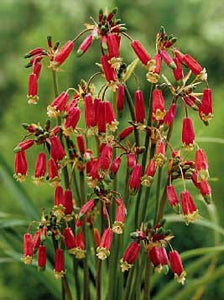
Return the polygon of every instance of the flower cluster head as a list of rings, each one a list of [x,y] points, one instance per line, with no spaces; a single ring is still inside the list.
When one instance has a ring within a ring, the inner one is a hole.
[[[100,10],[97,21],[93,20],[93,24],[85,24],[86,28],[74,38],[66,42],[61,47],[57,41],[54,45],[51,37],[47,38],[47,49],[39,47],[28,52],[25,57],[31,59],[26,67],[32,69],[28,81],[28,103],[38,103],[38,81],[42,67],[43,60],[47,60],[54,79],[55,95],[49,95],[45,114],[47,119],[45,124],[23,123],[26,134],[24,138],[15,148],[15,179],[23,183],[30,171],[34,185],[49,183],[52,187],[52,208],[48,211],[43,211],[35,233],[31,227],[24,236],[24,254],[23,261],[27,264],[32,263],[33,256],[37,254],[39,269],[43,270],[47,262],[46,239],[52,239],[55,253],[55,262],[54,273],[56,278],[62,278],[65,273],[65,251],[78,260],[94,255],[99,260],[106,260],[115,247],[122,247],[115,244],[118,239],[130,234],[132,239],[120,260],[121,272],[131,269],[139,256],[146,255],[156,272],[170,268],[179,282],[183,284],[186,276],[179,253],[171,247],[170,241],[174,236],[162,224],[163,207],[167,202],[174,211],[184,217],[186,224],[196,221],[198,214],[197,203],[185,182],[193,184],[208,204],[211,202],[211,189],[209,182],[208,161],[204,150],[198,146],[192,116],[197,111],[200,118],[207,126],[213,115],[212,104],[212,94],[208,84],[206,70],[191,55],[180,50],[176,45],[177,38],[172,35],[168,35],[162,26],[156,36],[155,53],[149,53],[146,46],[126,33],[126,28],[117,17],[117,9],[109,12]],[[90,51],[93,43],[99,43],[98,71],[86,81],[82,79],[78,85],[58,92],[56,74],[76,49],[78,58]],[[165,192],[162,199],[153,199],[157,204],[149,206],[147,197],[143,200],[142,192],[161,186]],[[137,76],[138,67],[146,77],[146,88],[151,90],[149,105],[146,99],[145,91]],[[35,147],[38,151],[33,173],[27,163],[27,154]],[[128,40],[130,51],[135,58],[131,63],[129,57],[121,57],[124,38]],[[169,141],[173,129],[182,134],[182,141],[175,141],[175,150]],[[128,79],[134,75],[136,86],[132,92],[128,87]],[[177,112],[181,117],[182,129],[178,127],[175,119]],[[154,213],[154,223],[150,227],[146,217],[150,219]],[[102,86],[92,84],[100,77]],[[176,182],[182,185],[180,193],[176,188]],[[130,224],[135,225],[136,231],[132,232]]]

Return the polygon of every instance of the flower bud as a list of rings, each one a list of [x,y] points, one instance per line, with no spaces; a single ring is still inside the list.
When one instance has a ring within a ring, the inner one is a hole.
[[[176,192],[175,187],[173,185],[169,185],[169,187],[168,185],[166,189],[167,197],[167,198],[171,207],[175,209],[178,205],[178,208],[180,203],[178,197],[178,196]]]
[[[140,185],[141,181],[142,166],[140,164],[136,164],[133,168],[129,181],[129,188],[131,192],[136,193]]]
[[[118,87],[117,92],[117,102],[116,100],[117,110],[119,111],[123,110],[124,106],[125,94],[125,86],[122,84],[121,83]]]
[[[184,284],[186,273],[184,270],[181,259],[179,253],[175,250],[173,250],[169,252],[169,257],[170,265],[171,269],[175,275],[175,277],[179,283]]]
[[[81,207],[79,214],[79,217],[80,219],[93,209],[95,205],[95,200],[92,199],[88,201]]]
[[[176,67],[177,68],[173,69],[173,73],[176,80],[177,81],[179,81],[183,79],[184,77],[183,69],[182,68],[181,63],[178,59],[178,58],[175,57],[173,60],[176,66]]]
[[[75,236],[75,248],[71,249],[70,248],[70,253],[74,255],[77,259],[81,259],[85,257],[85,251],[84,236],[82,231],[80,232],[76,235]]]
[[[27,162],[25,154],[25,151],[20,151],[22,152],[17,152],[15,155],[15,172],[14,177],[15,177],[17,181],[22,182],[25,180],[27,173]]]
[[[65,245],[67,248],[67,249],[72,251],[73,247],[74,249],[76,245],[75,242],[75,238],[71,228],[70,227],[66,227],[64,230],[63,234],[64,236],[64,241]],[[70,254],[70,251],[69,252]]]
[[[141,90],[137,90],[135,93],[135,114],[136,122],[139,123],[144,123],[145,115],[145,108],[143,92]]]
[[[203,93],[202,99],[201,101],[201,105],[199,107],[199,115],[202,121],[203,120],[204,122],[208,122],[212,119],[213,115],[212,100],[212,94],[211,89],[205,89]]]
[[[183,146],[184,146],[186,150],[190,151],[193,150],[194,144],[195,135],[193,125],[191,118],[187,117],[183,120],[182,134],[182,138]]]
[[[46,266],[47,256],[46,247],[44,245],[40,245],[38,249],[38,269],[40,270],[44,270]]]
[[[161,53],[159,54],[163,57],[162,58],[167,65],[173,69],[176,69],[176,65],[173,59],[169,54],[167,51],[163,50],[159,52]]]
[[[113,180],[115,177],[115,176],[117,173],[119,169],[121,162],[121,158],[119,157],[115,157],[110,167],[110,176]]]
[[[58,137],[56,136],[52,136],[50,139],[51,146],[50,153],[52,158],[56,161],[61,160],[63,159],[65,155],[65,151]]]
[[[74,42],[70,40],[65,43],[55,56],[53,62],[51,64],[51,68],[52,66],[53,70],[57,70],[58,66],[62,65],[64,62],[68,57],[72,51],[74,46]]]
[[[183,212],[186,222],[187,226],[189,223],[190,222],[194,222],[196,219],[198,215],[198,211],[195,205],[191,195],[189,191],[185,191],[181,193],[181,203]]]
[[[170,107],[165,116],[163,122],[164,120],[164,125],[169,126],[173,123],[175,117],[176,109],[176,103],[172,103]]]
[[[35,174],[32,179],[33,179],[33,181],[36,185],[40,185],[43,182],[46,171],[46,157],[45,153],[39,153],[37,157],[36,163],[35,166]]]
[[[65,272],[64,261],[64,252],[63,250],[58,248],[58,249],[55,250],[55,263],[54,274],[56,279],[60,279],[64,277]]]
[[[137,162],[135,153],[129,153],[127,156],[127,167],[130,169],[132,169],[136,166]]]
[[[93,37],[92,34],[88,36],[84,39],[84,40],[79,47],[77,51],[77,56],[79,57],[83,55],[89,48],[91,45],[93,41]]]
[[[29,105],[30,104],[36,104],[39,98],[37,95],[38,89],[38,79],[36,74],[32,73],[29,77],[28,88],[28,94],[27,96]]]
[[[25,235],[24,233],[23,243],[24,241],[23,248],[23,256],[24,256],[23,260],[25,264],[30,264],[32,263],[33,253],[33,242],[32,235],[30,233],[26,233]]]
[[[96,250],[97,254],[96,253],[97,257],[102,260],[106,259],[110,254],[110,249],[113,237],[113,232],[111,228],[108,228],[104,230],[100,243],[99,248],[98,246]]]
[[[51,118],[55,118],[59,116],[65,109],[67,103],[69,99],[69,96],[67,92],[62,92],[59,96],[54,99],[50,105],[48,105],[47,110],[47,115]]]
[[[18,152],[27,150],[28,149],[33,146],[34,142],[34,140],[30,139],[25,141],[24,141],[20,143],[19,144],[18,146],[14,148],[14,152]]]
[[[139,41],[135,40],[134,39],[131,43],[131,45],[133,49],[137,56],[144,65],[147,65],[148,61],[149,63],[150,57],[150,56]]]
[[[60,221],[64,216],[65,208],[64,201],[64,197],[63,188],[61,186],[57,186],[55,190],[54,199],[54,205],[53,212],[54,214],[57,218],[57,222],[61,222]]]
[[[88,94],[84,96],[84,101],[85,115],[85,119],[86,127],[88,128],[96,125],[95,119],[96,121],[95,114],[95,108],[91,94]]]
[[[210,205],[212,198],[212,196],[211,187],[207,181],[200,181],[202,182],[198,183],[198,187],[201,193],[201,194],[208,205],[209,203]]]
[[[129,126],[124,129],[122,131],[119,135],[119,139],[122,140],[128,136],[133,132],[134,128],[133,126]]]
[[[107,123],[109,128],[112,132],[116,131],[118,123],[116,120],[116,118],[112,105],[109,101],[105,101],[105,107],[106,119],[106,123]]]
[[[141,247],[139,243],[135,241],[134,241],[130,243],[124,254],[122,259],[120,261],[121,270],[122,272],[127,271],[131,268],[138,257],[138,255],[140,251]]]
[[[107,36],[107,40],[108,52],[110,58],[115,57],[116,57],[116,58],[120,56],[119,51],[119,44],[117,38],[117,34],[110,34],[110,32]]]
[[[158,89],[154,89],[153,91],[152,98],[152,116],[154,120],[163,120],[163,119],[165,115],[165,102],[162,93],[162,91]]]
[[[193,95],[188,95],[184,97],[183,98],[185,103],[193,109],[196,110],[198,110],[197,101],[198,99]]]
[[[153,265],[156,271],[160,273],[162,269],[161,260],[160,253],[159,249],[155,246],[154,246],[150,249],[149,254],[149,258]]]
[[[185,54],[183,57],[183,63],[191,70],[194,75],[199,75],[201,73],[202,69],[201,65],[192,57],[189,54]]]

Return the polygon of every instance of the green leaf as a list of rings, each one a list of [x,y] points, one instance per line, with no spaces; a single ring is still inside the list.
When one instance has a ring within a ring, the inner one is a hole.
[[[224,144],[224,139],[216,137],[198,137],[197,140],[199,142],[214,143],[220,144]]]
[[[35,219],[38,217],[37,212],[33,203],[28,194],[22,185],[13,178],[13,172],[7,162],[1,154],[0,155],[0,177],[3,182],[3,183],[11,193],[17,202],[19,202],[21,208],[27,216],[28,216],[33,219]]]
[[[123,79],[125,83],[128,79],[129,79],[131,75],[134,71],[139,61],[139,60],[137,57],[135,60],[130,63],[127,67],[127,69]]]

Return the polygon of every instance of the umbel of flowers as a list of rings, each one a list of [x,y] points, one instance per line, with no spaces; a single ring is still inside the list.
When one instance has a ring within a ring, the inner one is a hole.
[[[141,255],[145,261],[145,269],[152,265],[155,271],[171,269],[178,281],[183,284],[186,274],[177,250],[172,250],[171,241],[174,236],[165,226],[163,220],[164,208],[167,202],[171,209],[184,217],[186,224],[195,221],[198,215],[197,203],[186,186],[186,181],[193,184],[208,204],[211,200],[211,188],[208,182],[209,177],[207,156],[195,141],[195,133],[191,115],[196,114],[207,126],[213,115],[211,90],[208,85],[206,70],[189,54],[177,48],[174,35],[168,35],[162,26],[156,36],[155,53],[150,54],[140,42],[126,33],[127,29],[116,16],[116,9],[109,12],[100,10],[97,21],[87,25],[81,33],[61,46],[53,42],[51,37],[47,37],[47,48],[37,47],[24,56],[30,60],[26,66],[31,69],[28,82],[28,103],[35,104],[47,100],[38,98],[38,80],[41,74],[43,60],[47,61],[49,69],[43,71],[53,74],[54,97],[47,102],[45,114],[47,119],[45,124],[23,124],[26,134],[24,138],[15,148],[15,179],[21,182],[25,180],[29,170],[34,184],[50,184],[52,188],[52,209],[48,211],[43,210],[35,232],[32,225],[24,235],[24,263],[31,264],[33,257],[37,255],[38,268],[43,271],[47,262],[46,240],[52,240],[55,253],[54,272],[56,278],[62,278],[66,292],[69,296],[70,291],[65,274],[65,251],[78,260],[84,260],[83,264],[77,263],[77,267],[84,272],[84,298],[88,299],[88,282],[91,271],[90,256],[96,255],[96,272],[91,275],[96,276],[95,283],[98,296],[101,292],[101,261],[109,258],[108,272],[115,272],[112,264],[120,264],[121,274],[130,270]],[[69,87],[63,91],[58,91],[57,80],[57,73],[71,57],[75,48],[79,57],[90,50],[93,43],[98,43],[99,55],[97,64],[99,71],[93,74],[87,81],[81,80],[78,87]],[[175,117],[178,110],[182,118],[182,139],[179,143],[179,148],[174,149],[170,143],[171,130],[181,130],[175,124]],[[145,97],[137,76],[137,71],[145,73],[146,89],[151,90],[149,101]],[[28,166],[26,156],[35,146],[39,150],[33,172],[32,166]],[[128,81],[132,76],[136,81],[136,89],[133,93],[128,90]],[[156,199],[148,200],[152,186],[157,190]],[[179,196],[174,185],[182,181],[182,190]],[[128,40],[130,48],[123,51],[122,46],[124,38]],[[129,245],[124,245],[122,241],[124,235],[129,236]],[[102,86],[98,90],[92,83],[98,79]],[[148,286],[146,277],[143,287],[147,298]],[[119,123],[121,116],[127,120],[122,127]],[[128,285],[126,279],[120,288],[127,289]],[[130,53],[137,56],[132,62],[129,61]],[[166,178],[164,186],[160,186],[162,177]],[[115,254],[109,260],[113,250]],[[120,55],[125,52],[125,57]]]

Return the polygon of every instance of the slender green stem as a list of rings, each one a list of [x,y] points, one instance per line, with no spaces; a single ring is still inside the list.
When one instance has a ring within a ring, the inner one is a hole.
[[[78,262],[76,258],[74,256],[73,258],[73,271],[75,283],[76,291],[76,299],[81,299],[81,294],[80,285],[78,273]]]
[[[52,75],[53,83],[54,94],[56,98],[58,95],[58,89],[57,78],[56,73],[53,69],[52,71]]]
[[[154,225],[156,225],[158,213],[159,208],[160,192],[161,183],[162,173],[162,167],[160,167],[159,170],[157,179],[156,194],[156,204],[155,208],[154,221]]]
[[[128,274],[127,283],[124,291],[123,300],[127,300],[131,299],[129,297],[131,289],[132,282],[134,273],[134,268],[132,268],[129,272]]]
[[[133,122],[135,122],[135,111],[132,98],[130,93],[126,85],[125,87],[125,91],[127,98],[128,105],[131,116]],[[134,129],[135,139],[136,145],[138,148],[139,144],[139,133],[136,127]]]
[[[96,298],[97,300],[101,300],[101,276],[102,260],[100,259],[98,259],[97,264],[96,282]]]
[[[144,300],[150,300],[150,279],[151,267],[151,263],[149,259],[147,259],[147,262],[145,270],[145,274],[144,289]]]

